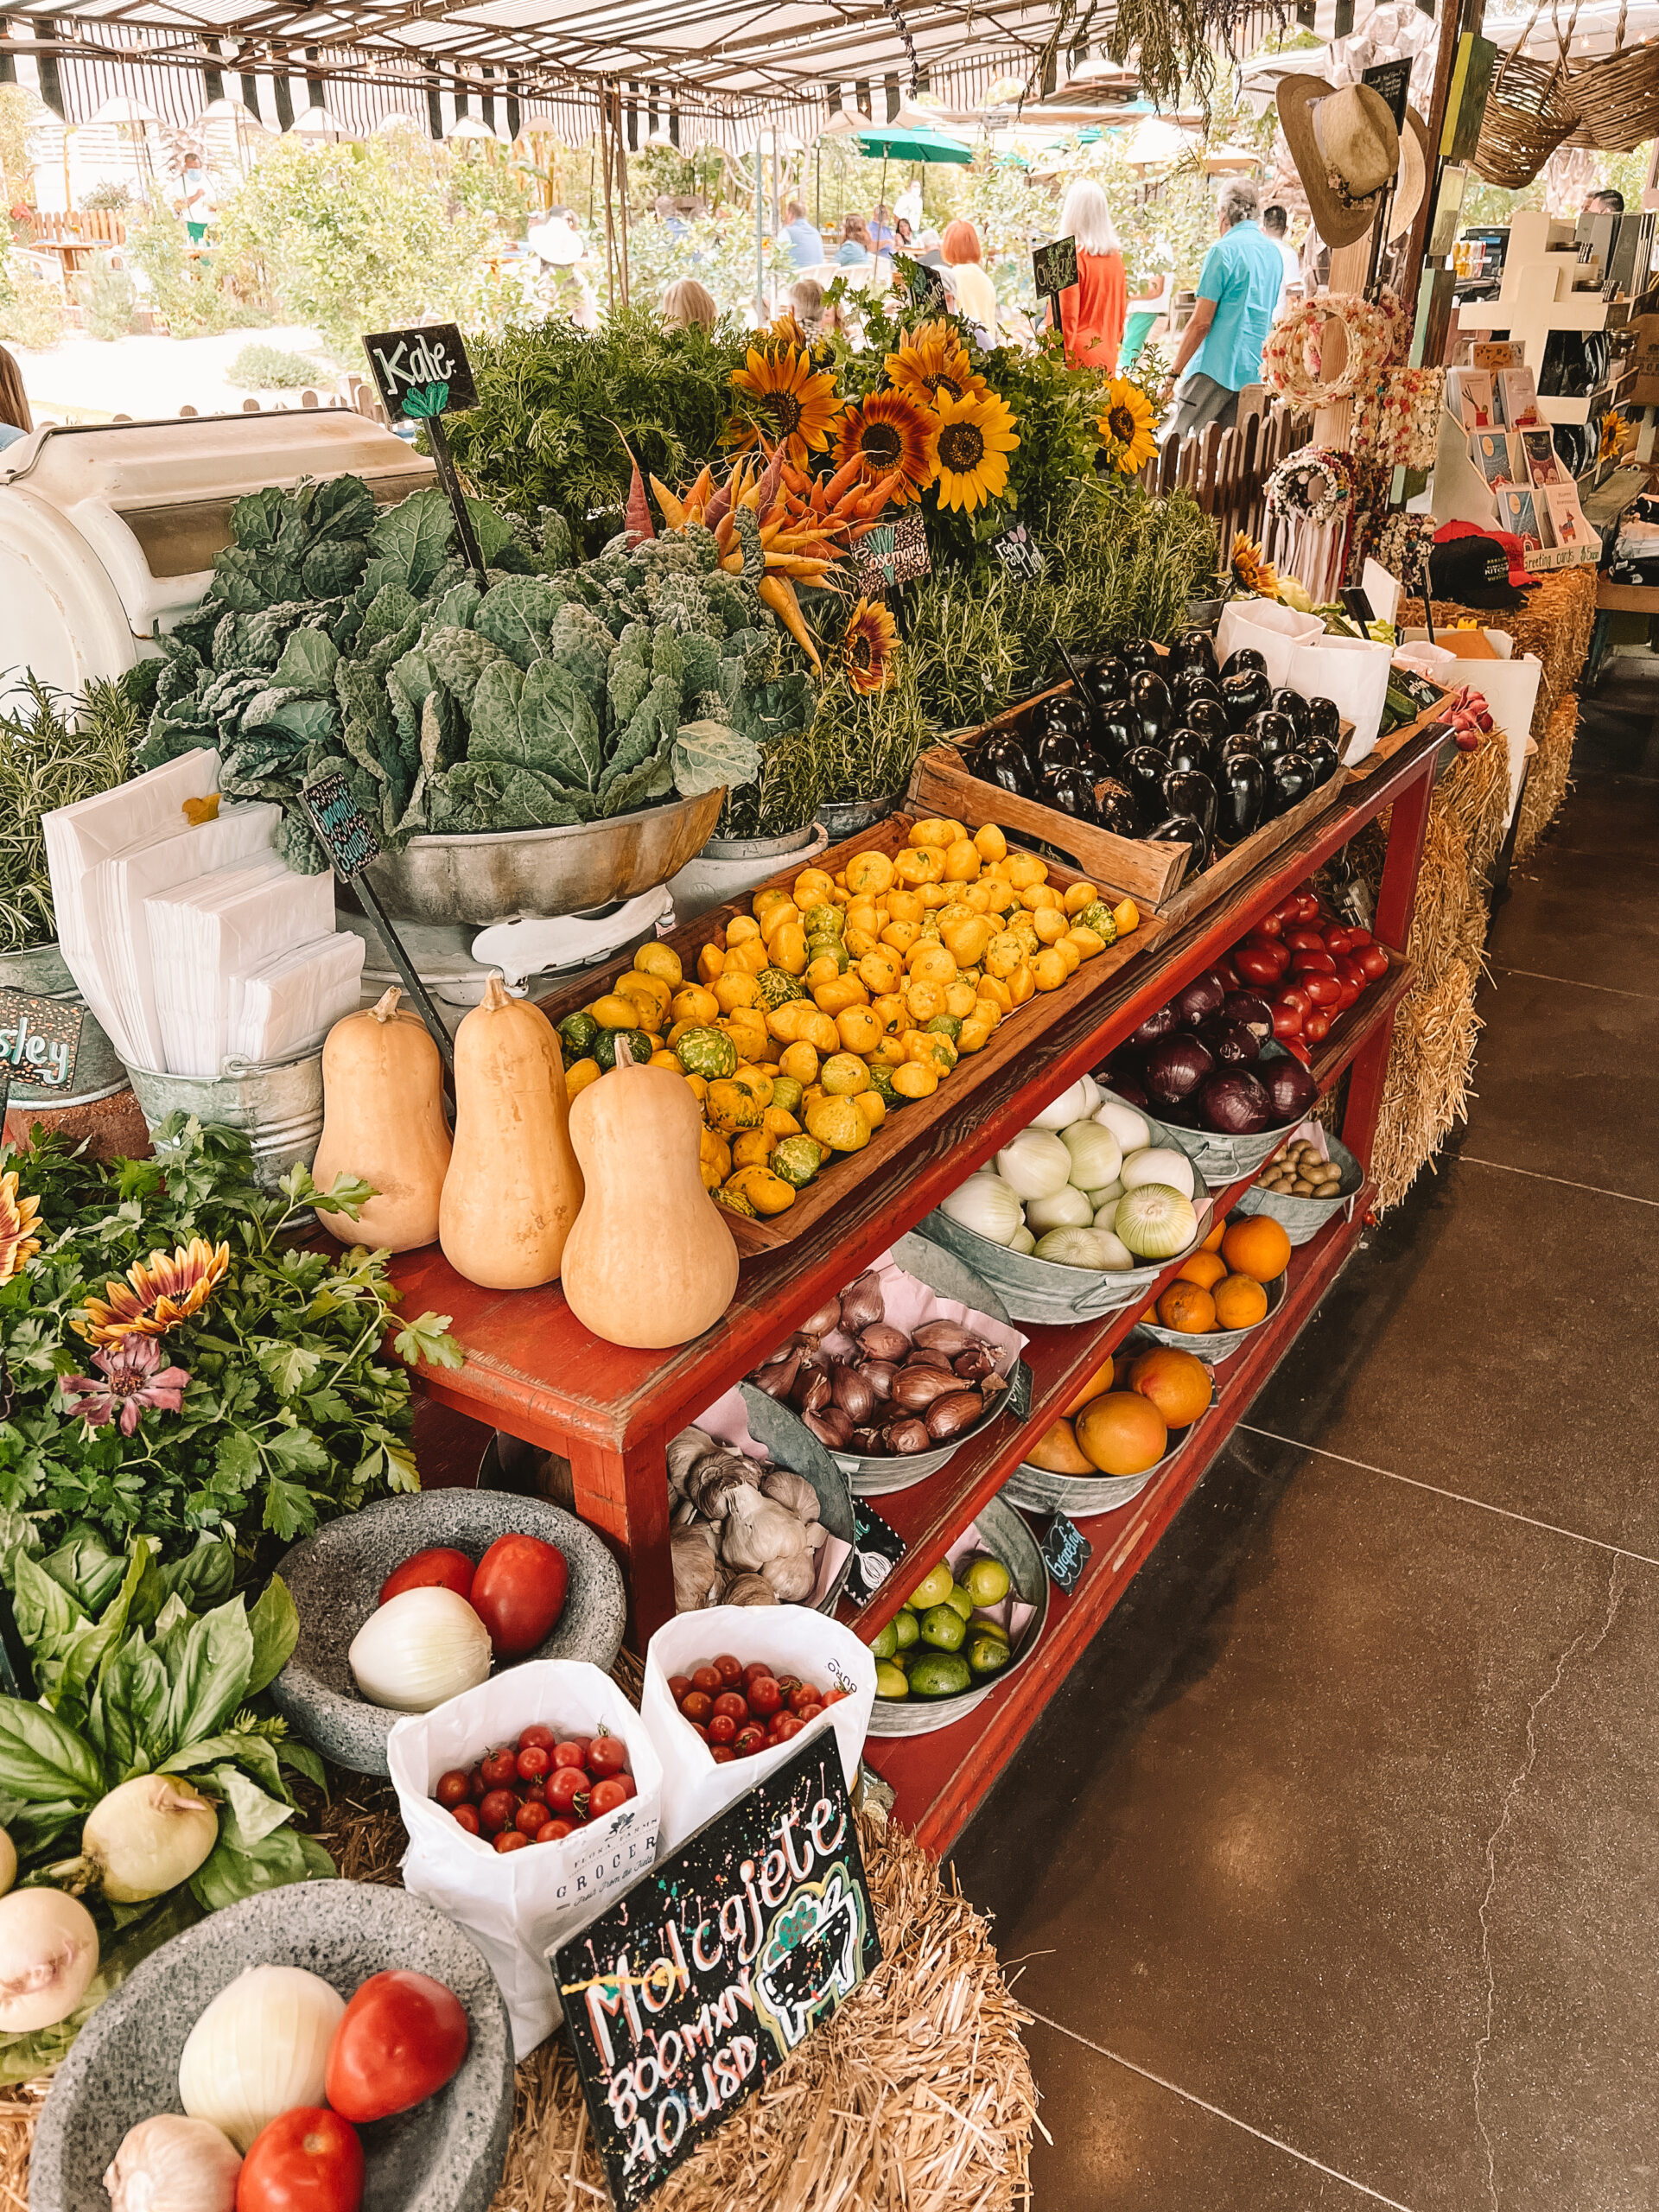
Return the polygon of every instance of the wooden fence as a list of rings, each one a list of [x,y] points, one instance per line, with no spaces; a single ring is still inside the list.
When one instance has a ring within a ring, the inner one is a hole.
[[[1266,537],[1265,484],[1277,466],[1311,439],[1313,424],[1310,416],[1293,413],[1259,387],[1248,388],[1241,401],[1242,423],[1224,431],[1212,423],[1195,437],[1183,440],[1170,433],[1139,479],[1150,492],[1164,495],[1179,486],[1191,491],[1203,512],[1215,519],[1224,562],[1234,533],[1240,531],[1260,543]]]
[[[126,240],[126,222],[122,213],[108,210],[56,212],[29,209],[29,220],[35,241],[48,245],[123,245]]]

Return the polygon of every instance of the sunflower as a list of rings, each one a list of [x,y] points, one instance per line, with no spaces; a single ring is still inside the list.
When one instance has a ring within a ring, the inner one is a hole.
[[[1239,531],[1235,537],[1231,555],[1231,569],[1234,578],[1245,591],[1264,598],[1278,599],[1280,589],[1275,570],[1262,558],[1262,546]]]
[[[1007,454],[1020,445],[1011,410],[999,397],[988,391],[954,400],[940,392],[936,405],[939,425],[938,447],[939,506],[943,509],[958,508],[969,514],[983,501],[999,498],[1007,488],[1008,474]]]
[[[842,420],[834,456],[837,469],[855,458],[861,461],[864,476],[869,482],[902,468],[904,477],[893,496],[894,504],[903,505],[932,481],[938,472],[938,423],[931,410],[905,391],[876,392],[849,409]]]
[[[1609,410],[1600,417],[1598,460],[1617,458],[1623,449],[1629,426],[1625,419],[1615,410]]]
[[[33,1195],[18,1198],[18,1173],[13,1169],[0,1177],[0,1284],[8,1281],[41,1250],[41,1239],[32,1232],[38,1227],[39,1198]]]
[[[1104,408],[1097,421],[1097,429],[1115,467],[1124,475],[1135,474],[1156,453],[1155,419],[1151,404],[1140,387],[1125,378],[1115,378],[1106,386]]]
[[[181,1320],[200,1311],[229,1269],[230,1245],[224,1242],[215,1249],[201,1238],[194,1236],[188,1248],[177,1248],[170,1257],[164,1250],[152,1250],[147,1261],[130,1266],[125,1282],[106,1281],[105,1299],[88,1297],[81,1312],[71,1318],[71,1326],[82,1337],[98,1344],[113,1344],[130,1336],[160,1337]]]
[[[772,352],[749,348],[745,368],[733,371],[730,381],[747,412],[734,416],[721,435],[721,443],[746,451],[764,435],[769,442],[784,445],[789,461],[804,467],[811,453],[826,449],[842,410],[832,373],[814,371],[809,354],[787,344]]]
[[[963,340],[950,323],[942,320],[925,323],[906,336],[898,351],[885,357],[886,372],[894,387],[926,404],[945,397],[957,399],[988,392],[984,378],[973,371]]]
[[[807,336],[793,310],[785,309],[759,334],[761,349],[769,352],[790,346],[805,350],[809,344]]]
[[[896,642],[895,619],[884,604],[860,598],[843,634],[839,656],[853,690],[865,695],[885,690],[892,676],[892,658]]]

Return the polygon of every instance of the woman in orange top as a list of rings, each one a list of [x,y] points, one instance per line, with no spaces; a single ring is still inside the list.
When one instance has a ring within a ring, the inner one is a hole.
[[[1090,180],[1077,180],[1067,189],[1062,207],[1057,236],[1075,238],[1079,283],[1058,295],[1059,321],[1069,364],[1097,367],[1108,374],[1115,372],[1127,315],[1127,279],[1120,245],[1103,189]],[[1052,325],[1055,302],[1049,302]]]

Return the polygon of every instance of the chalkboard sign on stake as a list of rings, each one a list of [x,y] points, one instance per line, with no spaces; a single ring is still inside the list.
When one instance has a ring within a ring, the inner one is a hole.
[[[34,995],[18,989],[0,989],[0,1065],[8,1077],[35,1091],[72,1096],[86,1008],[75,1001]]]
[[[471,408],[477,404],[476,388],[459,326],[448,322],[367,335],[363,341],[379,394],[391,422],[423,421],[427,425],[434,464],[454,512],[463,556],[480,579],[486,574],[442,421],[445,410]]]
[[[949,300],[944,280],[938,270],[909,256],[895,253],[893,264],[904,281],[910,306],[914,309],[932,314],[949,312]]]
[[[876,524],[859,542],[856,578],[858,590],[867,597],[899,588],[930,574],[931,563],[924,518],[918,508],[901,512],[893,521]]]
[[[1051,1579],[1068,1595],[1073,1591],[1092,1552],[1092,1546],[1065,1513],[1056,1512],[1052,1516],[1042,1538],[1042,1554]]]
[[[1039,297],[1054,297],[1078,283],[1077,254],[1075,237],[1068,235],[1035,250],[1033,254],[1034,288]]]
[[[616,2206],[632,2212],[836,2010],[881,1961],[880,1947],[836,1738],[826,1726],[801,1738],[791,1758],[693,1834],[550,1955],[593,2132]]]
[[[1042,553],[1023,523],[1015,525],[991,542],[990,550],[1010,577],[1018,581],[1036,581],[1044,574],[1045,565]]]
[[[854,1548],[844,1594],[856,1609],[867,1604],[904,1557],[906,1548],[904,1538],[864,1500],[855,1497],[853,1502],[855,1529]]]

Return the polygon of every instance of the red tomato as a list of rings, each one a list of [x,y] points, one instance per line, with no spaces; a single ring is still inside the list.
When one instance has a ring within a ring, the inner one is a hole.
[[[466,1832],[476,1835],[480,1833],[481,1825],[478,1808],[470,1802],[464,1802],[452,1808],[452,1817]]]
[[[695,1690],[709,1694],[711,1698],[722,1693],[726,1686],[715,1668],[706,1665],[694,1670],[691,1679]]]
[[[563,1819],[550,1819],[538,1832],[535,1840],[540,1844],[562,1840],[575,1832],[573,1823]]]
[[[464,1552],[450,1548],[431,1548],[416,1553],[394,1570],[381,1586],[378,1602],[383,1605],[392,1598],[413,1588],[436,1586],[452,1590],[469,1601],[475,1575],[474,1562]]]
[[[446,1771],[440,1777],[434,1793],[437,1802],[450,1809],[469,1799],[472,1794],[471,1781],[466,1770],[457,1769]]]
[[[741,1724],[750,1718],[750,1711],[747,1700],[737,1693],[725,1692],[715,1699],[713,1709],[715,1717],[727,1717]],[[620,1770],[616,1768],[607,1768],[601,1771]]]
[[[1274,915],[1286,929],[1297,926],[1302,918],[1300,895],[1293,893],[1279,902],[1273,911]]]
[[[1279,948],[1246,943],[1236,949],[1235,964],[1240,975],[1247,983],[1271,985],[1284,973],[1288,961]]]
[[[705,1725],[700,1722],[691,1721],[687,1724],[705,1743],[713,1740],[711,1734],[712,1724]]]
[[[1284,925],[1277,912],[1263,915],[1253,926],[1250,934],[1254,937],[1276,938],[1281,935]]]
[[[510,1658],[523,1657],[544,1641],[563,1614],[568,1592],[569,1570],[563,1554],[552,1544],[524,1534],[510,1534],[492,1543],[479,1563],[469,1599],[488,1631],[497,1656]]]
[[[683,1675],[676,1675],[668,1678],[668,1688],[671,1697],[677,1707],[692,1686],[690,1676]]]
[[[621,1805],[635,1793],[631,1777],[617,1775],[595,1783],[590,1799],[590,1812],[593,1818],[596,1819]]]
[[[338,2113],[320,2107],[296,2107],[278,2116],[255,2137],[237,2177],[236,2212],[358,2212],[364,2194],[365,2156],[353,2127]]]
[[[715,1745],[711,1750],[710,1758],[715,1763],[721,1764],[732,1763],[737,1755],[732,1746],[723,1745]]]
[[[1302,980],[1302,986],[1314,1008],[1327,1007],[1336,1004],[1339,998],[1341,987],[1334,974],[1309,973]],[[1307,1020],[1304,1017],[1304,1034],[1308,1034]]]
[[[756,1661],[748,1663],[742,1670],[742,1678],[746,1684],[758,1676],[772,1674],[772,1662]]]
[[[1321,1043],[1329,1033],[1332,1016],[1321,1008],[1315,1008],[1307,1017],[1304,1026],[1304,1035],[1312,1043]]]
[[[804,1726],[819,1716],[823,1710],[823,1705],[815,1700],[800,1708],[798,1716]]]
[[[1285,941],[1293,953],[1309,951],[1322,952],[1326,949],[1319,931],[1298,926],[1286,932]]]
[[[779,1681],[769,1674],[764,1674],[751,1681],[747,1699],[752,1712],[762,1717],[776,1713],[784,1703],[784,1693]]]
[[[552,1816],[543,1801],[528,1798],[519,1808],[513,1823],[520,1832],[532,1838]]]
[[[550,1755],[557,1740],[552,1730],[540,1724],[533,1724],[520,1732],[517,1740],[518,1748],[520,1752],[532,1748],[546,1750]]]
[[[1333,924],[1325,927],[1323,931],[1324,949],[1334,957],[1341,957],[1349,950],[1351,944],[1350,933],[1344,927]]]
[[[490,1785],[483,1778],[481,1763],[469,1770],[467,1777],[470,1796],[475,1801],[480,1801]]]
[[[735,1683],[742,1678],[744,1671],[742,1664],[733,1654],[718,1655],[713,1662],[715,1668],[725,1683]]]
[[[772,1725],[776,1741],[782,1742],[789,1740],[800,1732],[804,1724],[799,1718],[792,1714],[779,1714]]]
[[[1336,970],[1334,958],[1322,951],[1302,951],[1294,955],[1291,965],[1293,976],[1299,979],[1309,973],[1335,974]]]
[[[503,1828],[494,1838],[493,1847],[499,1853],[506,1853],[526,1847],[531,1840],[515,1826]]]
[[[1299,1035],[1302,1030],[1304,1017],[1300,1008],[1289,1006],[1275,1005],[1272,1010],[1273,1033],[1274,1038],[1281,1041]]]
[[[553,1748],[553,1764],[555,1768],[564,1766],[586,1767],[593,1738],[584,1736],[560,1739]]]
[[[586,1764],[588,1770],[596,1779],[627,1771],[627,1750],[626,1743],[620,1736],[602,1734],[592,1738]],[[720,1700],[716,1699],[716,1710],[720,1709]]]
[[[747,1757],[765,1747],[765,1730],[757,1723],[752,1722],[740,1732],[731,1748],[736,1757]]]
[[[480,1763],[480,1772],[486,1789],[496,1789],[509,1786],[518,1778],[517,1753],[512,1747],[488,1752]]]
[[[791,1694],[789,1700],[789,1710],[798,1717],[808,1705],[818,1705],[821,1701],[815,1688],[809,1684],[803,1684]]]
[[[556,1769],[545,1783],[547,1804],[557,1813],[567,1816],[575,1811],[585,1818],[590,1785],[587,1774],[582,1770],[566,1767]]]
[[[1273,1003],[1275,1009],[1280,1007],[1293,1008],[1305,1016],[1313,1003],[1299,983],[1286,986],[1275,994]]]
[[[822,1700],[823,1706],[828,1707],[842,1700],[847,1697],[848,1694],[845,1690],[839,1688],[833,1688],[823,1694]]]
[[[507,1826],[515,1817],[518,1802],[516,1794],[509,1789],[493,1789],[485,1796],[480,1808],[480,1817],[482,1832],[487,1835],[493,1835]]]
[[[682,1716],[689,1721],[707,1722],[713,1712],[713,1698],[704,1691],[692,1690],[682,1702],[680,1708]]]
[[[542,1777],[522,1782],[518,1787],[520,1798],[525,1802],[534,1801],[544,1804],[546,1801],[545,1777]]]
[[[1303,924],[1312,923],[1319,918],[1319,902],[1316,894],[1305,888],[1298,892],[1295,900],[1298,921]]]
[[[1378,980],[1388,974],[1389,965],[1387,952],[1379,945],[1369,943],[1356,956],[1363,975],[1370,981]]]
[[[516,1763],[518,1775],[524,1781],[534,1781],[546,1776],[552,1767],[552,1757],[550,1751],[540,1746],[533,1745],[519,1751]]]
[[[1344,981],[1340,983],[1340,995],[1333,1014],[1338,1015],[1356,1003],[1361,993],[1361,987]]]
[[[1370,930],[1360,927],[1354,927],[1348,930],[1350,951],[1357,951],[1372,944],[1374,940]]]
[[[738,1732],[739,1721],[730,1714],[715,1714],[701,1732],[708,1741],[714,1743],[729,1743],[734,1741]]]

